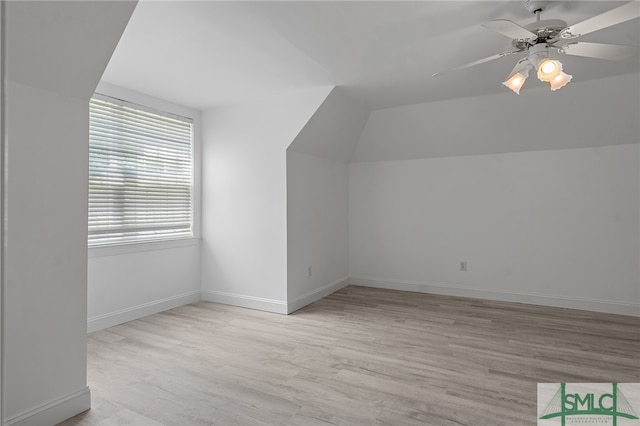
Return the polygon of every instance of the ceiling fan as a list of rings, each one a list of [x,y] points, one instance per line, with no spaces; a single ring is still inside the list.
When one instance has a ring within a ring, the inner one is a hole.
[[[554,51],[563,54],[610,60],[624,60],[639,56],[640,49],[635,46],[630,46],[574,41],[579,37],[595,31],[640,17],[640,2],[633,1],[568,27],[566,22],[556,19],[540,20],[540,15],[550,1],[524,0],[523,4],[525,8],[536,15],[536,22],[521,26],[509,20],[500,19],[487,22],[481,25],[486,28],[511,38],[513,47],[517,50],[500,53],[443,71],[433,74],[434,77],[453,71],[465,69],[510,55],[527,52],[527,56],[518,61],[506,80],[502,84],[518,95],[531,69],[536,70],[539,79],[550,84],[551,91],[563,88],[573,77],[563,71],[561,62],[550,57],[550,52]]]

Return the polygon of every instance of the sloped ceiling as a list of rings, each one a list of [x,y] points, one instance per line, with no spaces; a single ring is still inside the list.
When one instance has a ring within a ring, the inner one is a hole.
[[[367,121],[369,114],[359,103],[349,96],[340,88],[334,88],[287,149],[319,157],[326,158],[341,162],[349,162],[356,145]]]
[[[481,23],[494,19],[510,19],[522,24],[534,21],[534,16],[524,9],[520,1],[425,1],[421,2],[379,1],[345,2],[335,1],[247,2],[189,1],[173,2],[144,1],[139,4],[103,77],[105,81],[198,109],[261,98],[312,86],[337,85],[371,109],[498,93],[507,91],[501,84],[519,57],[512,56],[453,74],[435,78],[430,76],[435,72],[497,53],[512,50],[510,39],[481,27]],[[640,69],[639,61],[613,62],[575,57],[563,57],[564,68],[574,76],[574,82],[636,72]],[[573,24],[625,3],[614,1],[566,1],[551,3],[543,13],[543,19],[561,19]],[[637,19],[584,36],[584,41],[640,45],[640,26]],[[521,96],[544,83],[530,78]]]
[[[7,22],[7,78],[12,81],[48,90],[72,95],[88,99],[93,93],[112,53],[136,5],[136,1],[70,1],[66,2],[38,1],[6,1],[7,15],[11,17]]]
[[[331,86],[331,76],[320,65],[278,33],[271,23],[252,10],[251,3],[215,1],[141,1],[138,5],[103,77],[104,81],[196,109],[204,110],[213,107],[262,99],[288,92],[319,86]]]
[[[574,83],[559,91],[550,92],[548,88],[541,87],[530,89],[526,96],[516,96],[510,93],[503,93],[411,105],[373,111],[370,116],[353,153],[352,162],[403,160],[421,158],[446,157],[589,147],[636,143],[640,142],[640,79],[637,73]],[[547,105],[543,109],[537,105]]]

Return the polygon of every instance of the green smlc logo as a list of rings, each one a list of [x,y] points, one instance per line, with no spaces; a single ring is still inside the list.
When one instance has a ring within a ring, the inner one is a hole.
[[[561,383],[559,388],[543,412],[539,419],[544,419],[561,418],[561,426],[565,426],[567,417],[576,416],[607,416],[611,418],[613,426],[617,426],[617,422],[618,418],[624,418],[633,420],[639,418],[623,394],[619,389],[617,383],[612,383],[612,389],[611,393],[583,392],[567,393],[566,388],[566,383]]]

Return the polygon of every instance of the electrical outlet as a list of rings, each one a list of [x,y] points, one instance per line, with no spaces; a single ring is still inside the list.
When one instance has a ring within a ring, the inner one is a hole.
[[[466,272],[467,270],[467,261],[461,261],[460,264],[460,271],[462,271]]]
[[[308,266],[308,277],[311,277],[312,275],[312,267],[310,266]]]

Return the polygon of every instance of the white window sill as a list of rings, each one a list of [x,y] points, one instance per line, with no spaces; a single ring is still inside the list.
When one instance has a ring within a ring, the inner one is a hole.
[[[191,238],[184,238],[172,240],[147,242],[132,243],[88,248],[88,258],[119,255],[142,252],[171,249],[192,246],[200,245],[200,239],[193,237]]]

